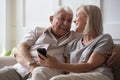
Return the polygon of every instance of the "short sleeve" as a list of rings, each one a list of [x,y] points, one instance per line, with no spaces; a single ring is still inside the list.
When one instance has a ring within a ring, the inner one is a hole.
[[[113,45],[113,41],[110,35],[108,34],[104,34],[95,47],[94,52],[100,53],[101,54],[107,57],[108,57],[105,53],[104,55],[105,51],[108,51],[112,49],[114,44]]]
[[[38,38],[46,29],[45,28],[37,27],[33,27],[24,37],[24,39],[20,42],[23,42],[29,45],[30,46],[31,46],[35,43]]]

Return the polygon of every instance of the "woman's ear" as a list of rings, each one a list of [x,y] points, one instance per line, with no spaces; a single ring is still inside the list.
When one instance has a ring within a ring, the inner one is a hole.
[[[51,24],[53,21],[53,16],[51,16],[49,18]]]

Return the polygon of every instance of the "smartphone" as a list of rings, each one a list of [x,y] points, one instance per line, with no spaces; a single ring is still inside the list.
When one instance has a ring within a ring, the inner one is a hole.
[[[47,52],[45,48],[39,48],[38,47],[37,52],[45,56],[46,57],[47,57],[46,54]]]

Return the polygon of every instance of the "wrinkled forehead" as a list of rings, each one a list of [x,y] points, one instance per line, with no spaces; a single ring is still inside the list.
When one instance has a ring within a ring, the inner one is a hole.
[[[63,16],[67,16],[73,18],[73,14],[64,10],[65,9],[61,9],[61,10],[57,12],[54,16],[63,15]]]
[[[70,13],[64,10],[62,10],[58,12],[58,16],[59,15],[73,19],[71,18],[73,18],[73,14]]]

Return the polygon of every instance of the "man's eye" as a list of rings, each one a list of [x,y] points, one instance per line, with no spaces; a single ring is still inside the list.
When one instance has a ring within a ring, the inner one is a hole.
[[[66,19],[62,17],[61,20],[65,20]]]
[[[73,21],[70,20],[66,20],[70,23]]]

